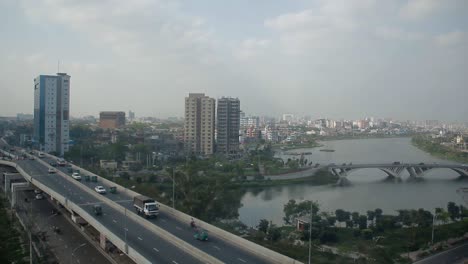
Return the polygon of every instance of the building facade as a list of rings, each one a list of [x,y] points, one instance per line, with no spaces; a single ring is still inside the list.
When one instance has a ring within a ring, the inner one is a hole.
[[[34,79],[34,143],[39,150],[49,153],[55,152],[61,156],[69,150],[69,112],[70,90],[70,76],[65,73],[57,73],[57,75],[41,75]]]
[[[184,136],[184,146],[186,154],[191,155],[191,154],[200,155],[212,155],[214,151],[215,114],[215,99],[209,97],[202,93],[190,93],[188,97],[185,98],[185,113]]]
[[[112,129],[121,128],[125,126],[126,120],[125,116],[125,112],[121,111],[103,111],[105,112],[100,112],[100,118],[99,127],[103,129]]]
[[[217,152],[228,155],[231,154],[236,154],[239,150],[239,141],[240,119],[240,103],[239,99],[235,98],[228,98],[224,97],[218,100],[217,111]]]

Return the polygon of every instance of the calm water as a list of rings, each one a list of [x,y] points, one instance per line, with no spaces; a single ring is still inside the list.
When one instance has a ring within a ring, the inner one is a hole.
[[[395,209],[411,209],[424,208],[431,211],[436,207],[446,207],[447,202],[452,201],[461,204],[464,199],[455,191],[461,187],[468,187],[468,181],[461,182],[453,181],[459,175],[451,170],[443,169],[433,171],[424,176],[426,181],[418,183],[385,183],[381,182],[387,175],[378,169],[362,169],[351,173],[347,178],[354,184],[349,187],[317,186],[302,184],[265,188],[261,190],[249,190],[242,198],[243,207],[239,209],[240,220],[250,226],[256,226],[260,219],[268,219],[279,225],[283,223],[283,207],[290,199],[319,201],[322,211],[333,211],[340,208],[350,211],[357,211],[361,213],[380,207],[386,214],[396,214]],[[333,152],[319,152],[320,148],[296,150],[293,152],[313,152],[307,158],[315,163],[325,164],[332,163],[391,163],[395,161],[415,163],[454,163],[435,158],[411,145],[410,138],[390,138],[386,139],[343,140],[323,142],[324,148],[337,150]],[[282,154],[278,154],[284,159],[295,157]],[[404,180],[408,175],[403,175]]]

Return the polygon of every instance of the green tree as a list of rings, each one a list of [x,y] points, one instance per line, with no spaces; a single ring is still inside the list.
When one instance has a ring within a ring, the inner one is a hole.
[[[359,229],[366,229],[367,227],[367,217],[364,215],[360,215],[359,217],[359,221],[358,226],[359,224]]]
[[[454,221],[460,217],[460,208],[453,202],[449,202],[447,205],[447,210],[449,214],[452,221]]]
[[[351,216],[353,222],[353,226],[355,226],[359,224],[359,218],[360,216],[358,212],[353,212],[352,211]]]
[[[269,225],[269,221],[265,219],[261,219],[258,225],[257,226],[258,230],[266,234],[268,230]]]

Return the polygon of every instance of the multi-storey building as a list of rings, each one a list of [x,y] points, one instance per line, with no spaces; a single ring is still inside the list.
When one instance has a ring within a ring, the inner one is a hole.
[[[39,150],[50,153],[55,151],[58,155],[62,155],[69,150],[69,117],[70,85],[70,76],[65,73],[57,73],[57,75],[41,75],[34,79],[34,142]]]
[[[239,140],[240,118],[240,103],[239,99],[235,98],[224,97],[218,100],[217,111],[217,152],[224,154],[236,154],[239,150]]]
[[[120,111],[103,111],[105,112],[100,112],[100,118],[99,127],[103,129],[114,129],[124,127],[126,122],[125,113],[126,112]]]
[[[188,97],[185,98],[185,113],[184,136],[184,145],[186,154],[205,155],[209,155],[213,154],[214,150],[215,115],[215,99],[209,97],[202,93],[190,93]]]

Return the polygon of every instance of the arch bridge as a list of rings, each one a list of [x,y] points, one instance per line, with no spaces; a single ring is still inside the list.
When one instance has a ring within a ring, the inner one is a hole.
[[[361,169],[375,168],[385,172],[388,176],[386,180],[402,181],[401,176],[406,170],[409,174],[408,181],[417,181],[422,179],[425,174],[435,169],[449,169],[459,173],[459,179],[468,179],[468,165],[458,164],[440,164],[432,163],[434,164],[416,163],[403,163],[395,162],[388,164],[344,164],[340,165],[336,164],[330,164],[328,167],[329,171],[334,175],[339,177],[338,184],[343,185],[348,183],[347,176],[352,172]]]

